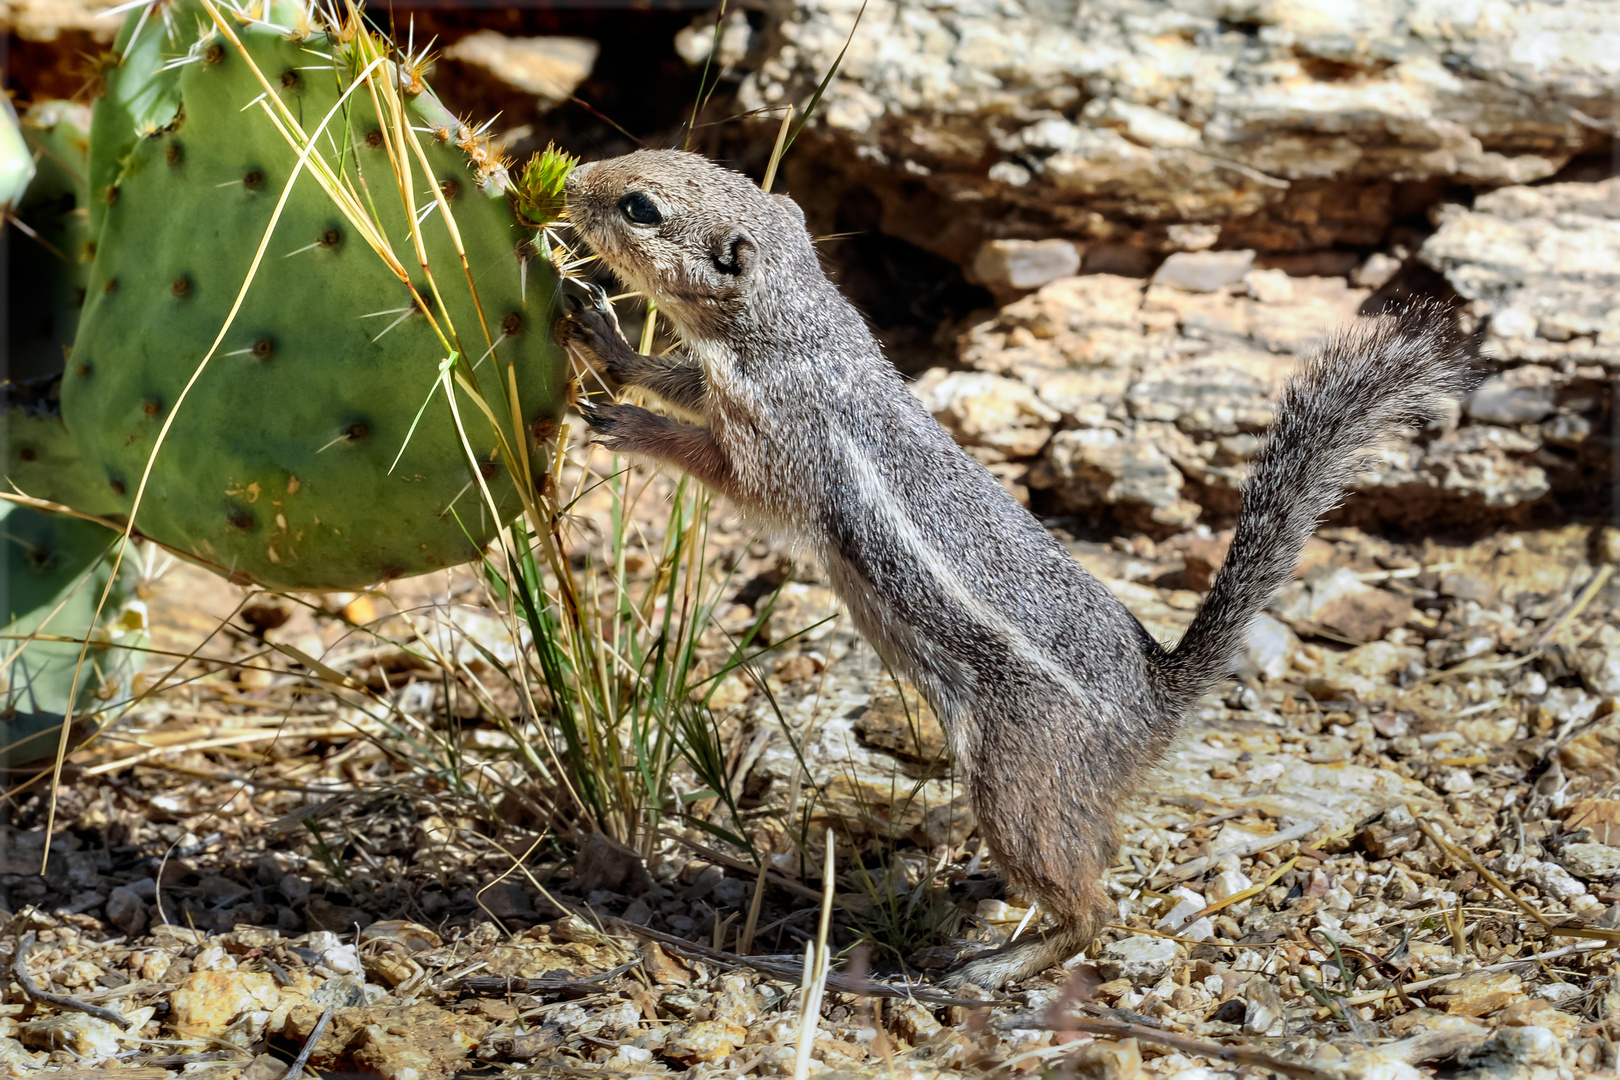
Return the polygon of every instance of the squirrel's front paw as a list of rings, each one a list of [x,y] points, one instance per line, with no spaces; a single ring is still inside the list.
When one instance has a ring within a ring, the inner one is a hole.
[[[595,442],[614,452],[633,450],[632,429],[640,419],[639,414],[651,416],[647,411],[633,405],[611,404],[604,405],[582,398],[576,404],[576,408],[589,426]]]
[[[601,311],[591,306],[583,306],[555,322],[552,330],[553,340],[568,353],[586,365],[602,371],[617,382],[624,383],[636,358],[634,352],[621,336],[618,327]]]
[[[616,353],[633,353],[625,339],[606,291],[594,283],[577,279],[565,279],[561,295],[569,313],[554,323],[552,334],[557,344],[570,351],[578,353],[583,359],[612,362]]]
[[[555,322],[552,331],[553,340],[560,346],[572,352],[577,351],[592,359],[600,350],[601,344],[612,340],[616,336],[606,317],[601,312],[589,307],[580,307]]]

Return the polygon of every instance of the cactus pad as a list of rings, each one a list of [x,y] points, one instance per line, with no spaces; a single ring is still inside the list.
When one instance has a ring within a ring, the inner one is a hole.
[[[78,666],[81,642],[92,622],[110,567],[106,555],[118,534],[101,526],[69,517],[44,514],[15,504],[0,502],[1,588],[7,609],[0,613],[0,659],[0,769],[17,769],[55,755],[61,722],[77,669],[81,675],[74,699],[75,728],[70,746],[94,729],[102,716],[129,699],[133,675],[140,669],[146,640],[144,610],[129,588],[115,589],[107,604],[102,629],[93,633],[83,667]],[[133,569],[120,572],[126,586]],[[46,635],[64,640],[43,640]]]
[[[12,231],[7,244],[8,273],[7,378],[20,381],[60,373],[74,336],[84,298],[90,260],[87,179],[90,109],[64,101],[48,101],[31,107],[22,119],[21,132],[37,171],[14,211],[25,230]]]
[[[174,416],[135,519],[137,530],[238,579],[277,588],[351,588],[469,560],[521,506],[509,471],[562,406],[566,366],[549,339],[556,281],[509,204],[501,171],[478,140],[421,85],[408,63],[385,62],[347,101],[328,128],[316,131],[369,56],[357,19],[334,31],[314,30],[304,7],[278,2],[262,22],[221,7],[243,49],[214,27],[200,0],[175,0],[147,22],[139,41],[140,110],[117,70],[108,76],[110,106],[97,106],[91,172],[112,147],[125,147],[98,203],[101,220],[85,312],[63,382],[63,414],[104,494],[128,515],[160,430],[226,321],[225,337]],[[304,133],[364,214],[357,224],[307,170],[297,177],[238,313],[230,313],[299,155],[265,112],[273,94]],[[463,429],[498,513],[486,506],[438,378],[450,354],[478,381],[514,455],[499,455],[490,422],[466,393],[455,393]],[[427,174],[397,125],[384,132],[392,90],[432,169]],[[430,273],[422,268],[399,177],[405,175]],[[468,260],[464,271],[435,188],[449,206]],[[365,238],[373,228],[397,260],[392,269]],[[139,128],[103,130],[106,116]]]

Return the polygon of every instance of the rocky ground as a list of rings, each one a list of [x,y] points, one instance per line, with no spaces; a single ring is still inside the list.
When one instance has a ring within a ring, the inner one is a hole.
[[[319,1073],[413,1079],[534,1072],[615,1076],[793,1074],[801,1041],[816,1071],[853,1075],[1057,1072],[1084,1077],[1566,1078],[1615,1075],[1620,1061],[1620,631],[1614,496],[1620,328],[1620,180],[1615,180],[1616,25],[1601,3],[941,3],[873,4],[781,180],[806,206],[839,282],[859,301],[933,413],[1164,641],[1182,631],[1225,553],[1240,486],[1282,377],[1334,326],[1417,295],[1453,303],[1489,378],[1451,417],[1376,454],[1253,636],[1243,672],[1207,698],[1123,822],[1124,847],[1106,882],[1118,915],[1084,956],[1000,995],[941,996],[929,981],[963,951],[1040,930],[1040,915],[1001,891],[931,715],[851,631],[823,583],[716,512],[708,560],[730,582],[700,652],[715,671],[733,640],[766,615],[752,668],[724,676],[711,699],[736,814],[679,772],[680,805],[626,847],[590,834],[564,793],[536,782],[559,747],[502,673],[518,644],[480,577],[462,570],[355,596],[251,596],[187,567],[154,565],[144,588],[154,647],[141,708],[67,764],[47,861],[45,781],[11,776],[0,817],[0,1073],[278,1080],[297,1056]],[[406,11],[446,44],[435,81],[458,106],[498,110],[515,153],[556,138],[593,157],[671,138],[714,38],[712,16],[666,11],[605,27],[599,13],[480,13],[436,7]],[[699,145],[760,172],[779,120],[734,116],[808,96],[848,37],[858,2],[772,0],[732,12],[720,34],[721,87]],[[79,91],[113,25],[79,0],[0,0],[11,52],[6,87],[41,96]],[[803,962],[830,890],[833,971],[807,1037]],[[649,580],[667,484],[651,479],[628,578]],[[603,490],[576,506],[581,552],[610,526]]]
[[[496,816],[410,763],[408,748],[330,679],[378,688],[419,724],[443,723],[445,688],[411,676],[387,596],[337,597],[307,608],[237,590],[180,566],[148,586],[156,648],[184,654],[214,636],[122,730],[73,759],[45,874],[39,874],[44,810],[37,788],[11,800],[1,866],[9,979],[0,1013],[0,1067],[275,1078],[302,1047],[318,1072],[430,1078],[489,1068],[626,1075],[791,1073],[802,1025],[802,949],[817,936],[820,841],[824,827],[835,836],[835,970],[812,1046],[822,1068],[930,1073],[1068,1068],[1083,1076],[1200,1078],[1268,1068],[1289,1076],[1604,1076],[1616,1065],[1612,947],[1620,928],[1620,639],[1614,633],[1620,532],[1574,525],[1459,544],[1398,545],[1350,528],[1327,529],[1251,641],[1246,673],[1207,699],[1124,824],[1125,844],[1107,882],[1119,914],[1096,944],[1068,967],[979,1002],[929,993],[928,980],[968,942],[1005,940],[1030,913],[1000,890],[952,779],[940,730],[914,696],[894,686],[810,574],[785,578],[766,634],[787,641],[716,697],[743,798],[741,823],[706,813],[771,852],[761,910],[750,920],[756,864],[698,827],[666,826],[641,853],[560,836],[510,802]],[[1070,543],[1160,638],[1184,627],[1220,554],[1221,535]],[[506,647],[498,617],[467,574],[393,585],[422,641],[469,654]],[[744,625],[782,564],[721,523],[743,583],[719,620]],[[478,708],[453,704],[469,778],[510,768],[510,746]],[[112,1011],[97,1017],[24,991],[23,971],[38,989]],[[1222,1061],[1244,1051],[1291,1065]],[[852,993],[881,978],[887,998]]]

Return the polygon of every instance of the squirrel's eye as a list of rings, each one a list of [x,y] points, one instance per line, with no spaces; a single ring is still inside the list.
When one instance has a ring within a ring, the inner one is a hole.
[[[619,208],[627,220],[633,223],[643,225],[656,225],[662,222],[661,214],[648,196],[644,192],[635,191],[624,196],[619,203]]]

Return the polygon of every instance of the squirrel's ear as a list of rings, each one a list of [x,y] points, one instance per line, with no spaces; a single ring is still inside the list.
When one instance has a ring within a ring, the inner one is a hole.
[[[751,269],[757,257],[757,249],[750,233],[744,227],[738,226],[727,230],[723,230],[715,234],[711,256],[714,266],[720,273],[740,278]]]

